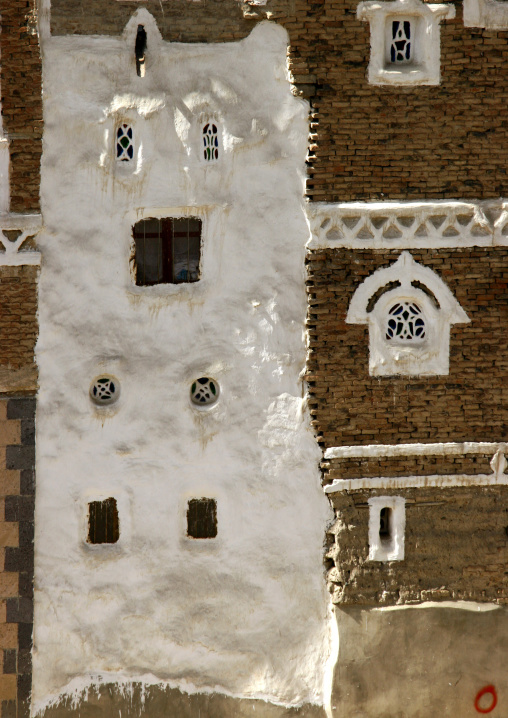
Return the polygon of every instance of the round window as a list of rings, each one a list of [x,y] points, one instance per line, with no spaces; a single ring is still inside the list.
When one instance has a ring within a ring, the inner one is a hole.
[[[201,377],[192,383],[190,394],[191,400],[193,404],[199,407],[209,406],[215,403],[219,396],[219,385],[215,380],[208,377]]]
[[[90,388],[90,396],[95,403],[99,405],[106,405],[115,402],[118,398],[120,392],[120,388],[117,380],[110,376],[100,376],[94,380]]]
[[[425,339],[425,322],[421,308],[416,303],[408,301],[402,301],[393,305],[389,310],[385,336],[387,340],[398,340],[406,342],[417,342]]]

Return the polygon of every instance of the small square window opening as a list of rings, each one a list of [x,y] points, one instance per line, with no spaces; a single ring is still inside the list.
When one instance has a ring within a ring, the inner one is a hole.
[[[200,277],[200,258],[202,223],[199,218],[191,217],[182,218],[153,218],[142,220],[134,225],[133,232],[135,243],[135,266],[136,286],[146,286],[164,283],[176,284],[197,282]]]
[[[199,539],[209,539],[217,537],[217,503],[215,499],[205,498],[189,499],[187,513],[187,534],[190,538]]]
[[[102,501],[93,501],[88,504],[89,513],[88,536],[88,543],[95,544],[116,543],[119,539],[119,520],[116,500],[112,497]]]

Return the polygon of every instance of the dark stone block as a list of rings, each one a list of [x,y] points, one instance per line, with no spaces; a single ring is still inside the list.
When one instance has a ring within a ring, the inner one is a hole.
[[[17,664],[16,657],[17,651],[14,649],[5,650],[4,648],[3,671],[4,674],[15,674],[17,671]]]
[[[17,668],[19,674],[32,674],[32,669],[31,650],[27,649],[19,650],[18,657],[18,670]]]
[[[14,572],[33,572],[33,566],[34,560],[32,548],[23,548],[7,547],[5,550],[5,562],[4,567],[5,571]]]
[[[17,680],[17,691],[18,701],[28,701],[31,691],[31,686],[32,678],[31,674],[26,674],[22,675],[18,675]]]
[[[2,701],[1,706],[1,718],[16,718],[16,701]]]
[[[7,419],[33,419],[35,415],[36,402],[35,398],[28,398],[13,398],[8,400],[7,407]]]
[[[21,444],[24,446],[35,446],[35,419],[21,419]]]
[[[5,521],[17,521],[32,522],[34,517],[34,496],[7,496],[5,500]]]
[[[25,598],[33,599],[33,574],[30,572],[23,572],[19,574],[19,596]]]
[[[6,623],[32,623],[33,619],[33,603],[31,599],[27,598],[8,598],[6,601]]]
[[[10,445],[6,447],[6,468],[12,470],[33,469],[35,464],[35,446],[26,446]]]
[[[31,495],[35,494],[35,471],[32,469],[25,469],[20,471],[20,493],[23,495]]]
[[[19,547],[28,547],[32,546],[34,539],[34,521],[20,521],[19,526]]]
[[[26,623],[22,623],[18,625],[18,645],[20,650],[25,649],[32,649],[32,635],[33,625]]]
[[[18,699],[17,718],[30,718],[30,697],[24,700]]]

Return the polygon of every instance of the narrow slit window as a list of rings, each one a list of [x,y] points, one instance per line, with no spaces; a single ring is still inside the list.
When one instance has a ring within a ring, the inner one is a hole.
[[[204,125],[203,130],[204,158],[205,161],[210,162],[218,160],[219,155],[218,129],[216,124],[210,122]]]
[[[88,504],[89,513],[88,538],[88,543],[95,544],[116,543],[119,539],[119,520],[116,500],[112,497],[102,501],[93,501]]]
[[[383,507],[380,511],[380,515],[379,536],[381,541],[388,541],[391,539],[392,531],[392,509],[388,507]]]
[[[406,63],[411,62],[413,58],[412,37],[412,26],[409,20],[398,19],[391,22],[392,28],[391,37],[390,58],[392,63]]]
[[[147,44],[147,35],[143,25],[138,25],[135,46],[136,69],[138,77],[145,77],[145,64]]]
[[[131,125],[123,123],[117,128],[116,137],[116,159],[119,161],[131,161],[133,158],[134,149],[133,142],[133,129]]]
[[[202,223],[199,218],[191,217],[183,218],[152,218],[140,221],[133,227],[133,234],[135,242],[135,267],[136,285],[145,286],[166,283],[178,284],[197,282],[200,277],[200,258]]]
[[[205,498],[189,499],[187,513],[187,534],[190,538],[199,539],[209,539],[217,537],[217,503],[215,499]]]

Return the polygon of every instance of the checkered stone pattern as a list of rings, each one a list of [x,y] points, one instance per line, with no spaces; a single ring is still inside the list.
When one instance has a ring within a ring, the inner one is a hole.
[[[35,481],[35,399],[31,397],[0,398],[0,718],[24,718],[29,716],[31,685],[31,661],[33,614],[33,571],[34,553],[33,548]]]

